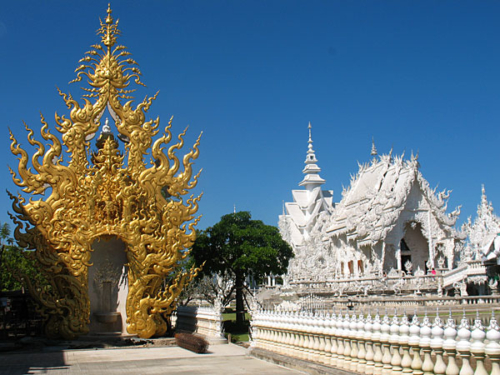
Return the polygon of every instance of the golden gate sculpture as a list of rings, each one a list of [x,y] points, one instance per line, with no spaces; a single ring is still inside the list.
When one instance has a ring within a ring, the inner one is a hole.
[[[96,33],[101,36],[101,44],[94,44],[80,61],[75,82],[86,79],[90,87],[83,87],[82,103],[77,102],[70,94],[59,92],[70,112],[68,117],[55,114],[56,128],[62,135],[62,141],[50,132],[48,124],[41,115],[41,136],[45,142],[36,140],[31,129],[26,125],[28,142],[37,149],[30,158],[10,131],[12,153],[18,156],[18,173],[10,169],[15,184],[31,197],[27,200],[24,195],[11,195],[14,213],[10,215],[16,225],[15,238],[28,256],[35,260],[48,285],[41,285],[27,279],[28,288],[40,306],[40,311],[46,319],[45,331],[48,336],[71,339],[89,332],[90,308],[88,272],[91,264],[92,242],[97,239],[116,236],[125,243],[128,269],[128,292],[126,300],[127,331],[142,338],[163,335],[168,328],[165,319],[175,308],[177,299],[184,286],[194,278],[200,269],[180,267],[195,239],[195,227],[200,217],[194,218],[201,196],[182,199],[197,183],[200,172],[193,176],[192,165],[199,153],[199,137],[190,151],[180,159],[174,153],[183,147],[185,131],[178,136],[178,142],[164,151],[164,146],[171,141],[171,118],[162,136],[153,142],[153,137],[159,133],[159,119],[146,121],[145,116],[157,94],[133,108],[130,83],[145,86],[140,80],[141,73],[125,46],[115,44],[120,32],[108,6],[106,18]],[[105,130],[99,138],[97,152],[92,152],[90,141],[101,126],[101,117],[106,109],[114,119],[119,138],[125,141],[125,153],[120,152],[117,140]],[[62,145],[70,157],[63,162]]]

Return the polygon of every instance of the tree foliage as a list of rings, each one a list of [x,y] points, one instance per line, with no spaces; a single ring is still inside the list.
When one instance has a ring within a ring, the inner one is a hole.
[[[0,291],[7,291],[20,290],[24,285],[23,278],[27,277],[33,280],[42,280],[42,276],[38,271],[34,260],[25,256],[22,249],[14,245],[14,241],[10,236],[10,227],[5,223],[0,225]]]
[[[272,273],[276,275],[285,273],[288,266],[288,261],[293,255],[292,249],[281,237],[277,228],[273,226],[265,225],[261,220],[252,220],[249,212],[243,211],[223,216],[219,222],[203,231],[199,232],[191,253],[197,265],[206,262],[202,272],[209,275],[215,273],[222,274],[227,272],[233,276],[236,291],[237,321],[242,322],[244,318],[243,291],[245,278],[250,275],[259,283],[265,275]]]

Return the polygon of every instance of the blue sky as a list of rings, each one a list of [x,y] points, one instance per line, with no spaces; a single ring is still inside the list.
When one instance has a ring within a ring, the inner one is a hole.
[[[334,190],[334,201],[340,201],[342,187],[358,169],[357,162],[369,162],[372,136],[380,153],[387,153],[393,146],[395,154],[419,152],[422,173],[431,185],[453,190],[449,203],[449,211],[462,204],[461,223],[475,213],[483,183],[494,206],[500,206],[499,148],[500,134],[500,1],[236,1],[112,1],[113,16],[120,19],[121,38],[118,43],[126,45],[140,66],[147,89],[136,93],[137,100],[161,90],[149,113],[150,117],[160,116],[164,126],[174,114],[174,135],[190,125],[186,146],[192,145],[200,131],[204,132],[196,167],[204,169],[196,192],[204,191],[199,213],[203,215],[199,228],[211,226],[232,209],[251,211],[253,217],[275,226],[282,209],[282,202],[291,200],[291,192],[301,180],[307,144],[307,123],[312,122],[314,146],[327,188]],[[28,142],[21,122],[25,121],[38,132],[40,111],[53,126],[54,113],[67,114],[67,110],[56,90],[56,86],[78,98],[82,96],[79,83],[68,85],[80,58],[99,40],[95,32],[106,14],[107,2],[47,1],[0,1],[0,44],[2,51],[0,62],[0,142],[3,164],[0,171],[5,188],[0,195],[0,222],[8,221],[7,211],[11,204],[4,190],[16,191],[6,165],[17,167],[16,158],[9,152],[8,126],[24,146]]]

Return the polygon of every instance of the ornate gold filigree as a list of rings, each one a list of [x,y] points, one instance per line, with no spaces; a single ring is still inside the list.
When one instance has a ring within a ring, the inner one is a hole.
[[[77,69],[77,78],[71,82],[80,82],[85,76],[91,88],[84,88],[83,106],[70,95],[58,91],[70,111],[69,117],[55,115],[58,130],[62,135],[62,140],[50,133],[48,125],[42,115],[41,135],[48,145],[34,139],[32,130],[27,127],[29,143],[37,149],[30,160],[27,152],[20,146],[11,131],[11,152],[19,157],[18,173],[10,169],[14,181],[26,194],[47,196],[36,200],[32,196],[27,202],[22,195],[12,196],[14,213],[11,217],[16,225],[15,237],[21,247],[31,250],[27,254],[38,261],[41,271],[49,282],[48,286],[33,285],[28,281],[30,290],[41,306],[41,311],[47,319],[46,332],[51,337],[73,338],[88,332],[90,309],[88,290],[88,269],[91,265],[91,244],[97,237],[115,235],[127,243],[129,290],[127,300],[127,331],[143,338],[164,334],[167,325],[160,315],[171,313],[182,289],[197,273],[199,269],[179,270],[179,264],[187,256],[195,238],[194,227],[200,218],[194,218],[200,197],[191,196],[184,201],[182,197],[197,184],[199,173],[193,177],[192,164],[198,156],[199,137],[189,152],[180,161],[174,152],[183,147],[185,131],[179,135],[178,141],[164,153],[163,146],[171,142],[171,118],[162,137],[153,142],[153,137],[159,133],[159,119],[146,121],[145,116],[156,96],[146,99],[134,109],[131,101],[122,104],[122,100],[131,99],[129,85],[133,82],[143,85],[140,80],[141,72],[125,47],[115,44],[119,31],[108,7],[106,18],[98,31],[102,44],[93,45]],[[91,153],[89,141],[101,126],[100,120],[106,108],[114,119],[120,138],[126,141],[124,156],[119,150],[118,143],[106,125],[97,142],[98,152]],[[62,144],[66,147],[69,158],[66,164],[62,159]],[[146,164],[144,160],[151,148],[152,163]],[[169,285],[163,286],[166,278],[171,280]]]

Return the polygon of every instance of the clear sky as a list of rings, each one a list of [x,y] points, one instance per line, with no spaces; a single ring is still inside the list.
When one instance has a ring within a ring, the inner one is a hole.
[[[334,201],[340,201],[342,187],[358,169],[357,162],[369,162],[372,136],[380,153],[388,153],[392,146],[395,154],[418,152],[422,173],[432,187],[452,189],[448,212],[462,204],[460,223],[475,214],[483,183],[493,206],[500,207],[499,143],[500,135],[500,1],[316,1],[273,0],[201,1],[114,1],[110,5],[123,33],[118,43],[126,46],[140,66],[147,89],[135,96],[139,100],[160,90],[160,94],[148,113],[150,117],[160,117],[164,126],[174,114],[173,134],[177,134],[190,124],[186,146],[191,146],[200,131],[204,132],[196,167],[203,169],[197,192],[204,191],[199,213],[203,215],[199,228],[212,225],[234,209],[251,211],[253,217],[275,226],[282,209],[282,202],[291,200],[291,192],[301,180],[307,146],[307,123],[312,122],[314,147],[328,189],[334,190]],[[25,121],[39,134],[41,111],[52,126],[55,113],[68,114],[55,86],[79,99],[82,94],[79,83],[68,85],[81,58],[91,45],[100,41],[95,32],[106,15],[107,1],[12,1],[0,0],[0,118],[2,165],[0,175],[5,188],[0,194],[0,222],[9,221],[6,211],[11,208],[5,190],[18,191],[11,181],[7,165],[17,168],[17,161],[9,151],[8,126],[20,141],[26,147]]]

